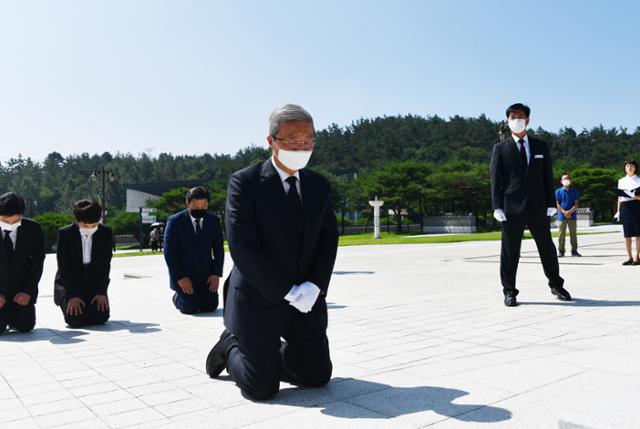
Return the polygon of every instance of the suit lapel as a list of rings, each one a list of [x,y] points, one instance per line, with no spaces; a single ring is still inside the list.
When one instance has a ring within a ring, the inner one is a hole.
[[[16,234],[16,241],[14,249],[14,253],[12,258],[11,265],[15,267],[18,263],[21,258],[22,253],[24,253],[27,247],[28,235],[27,231],[23,225],[18,227]]]
[[[99,260],[98,257],[98,251],[102,248],[101,243],[102,239],[102,235],[103,229],[99,226],[98,225],[98,229],[94,234],[92,238],[91,257],[92,264]]]
[[[70,244],[71,249],[70,250],[72,254],[74,261],[79,261],[80,265],[83,265],[84,261],[83,256],[83,252],[82,241],[80,231],[78,225],[74,224],[71,229]]]
[[[261,185],[268,197],[268,200],[273,204],[289,235],[293,244],[298,248],[299,246],[296,234],[284,191],[284,188],[278,174],[269,159],[262,164],[261,173]]]
[[[317,208],[317,204],[318,200],[317,197],[319,193],[316,188],[316,183],[307,172],[306,170],[300,170],[301,189],[304,214],[304,237],[310,237],[310,232],[315,220],[314,217],[320,212]],[[303,243],[303,249],[308,242],[310,241],[304,238]]]

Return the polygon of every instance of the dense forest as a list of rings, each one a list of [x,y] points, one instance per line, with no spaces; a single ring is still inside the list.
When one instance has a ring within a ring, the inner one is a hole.
[[[345,211],[368,210],[366,201],[376,195],[389,201],[388,207],[398,211],[407,207],[412,213],[470,211],[484,217],[489,209],[488,164],[492,147],[499,139],[499,132],[505,129],[505,123],[492,121],[483,115],[477,118],[452,117],[448,119],[408,115],[361,119],[344,128],[334,124],[316,132],[316,145],[310,167],[330,174],[346,170],[357,171],[358,179],[347,184],[333,177],[336,207]],[[132,183],[189,179],[205,179],[222,188],[233,171],[267,158],[269,152],[266,142],[264,146],[245,148],[233,155],[217,154],[178,156],[163,153],[156,157],[117,153],[87,154],[63,156],[55,152],[49,154],[43,162],[37,162],[19,155],[0,165],[0,192],[15,191],[26,197],[30,217],[45,212],[69,213],[72,203],[77,199],[89,197],[99,199],[101,180],[94,181],[90,179],[93,172],[104,167],[115,176],[107,184],[107,200],[111,210],[124,208],[126,184]],[[640,158],[640,127],[630,133],[625,129],[599,127],[577,131],[567,127],[556,133],[539,128],[529,132],[551,143],[556,177],[566,170],[573,173],[575,183],[583,194],[583,203],[599,210],[601,217],[609,217],[613,205],[615,180],[623,175],[624,160]],[[217,189],[219,197],[224,198],[224,189]]]

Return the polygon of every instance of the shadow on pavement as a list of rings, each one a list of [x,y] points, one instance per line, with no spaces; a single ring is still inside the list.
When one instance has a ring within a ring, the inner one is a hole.
[[[559,301],[543,302],[534,302],[518,301],[522,305],[543,305],[562,306],[585,307],[627,307],[640,306],[640,301],[620,301],[600,300],[584,299],[576,298],[572,301],[564,302]]]
[[[396,387],[385,384],[355,379],[333,379],[326,387],[314,389],[299,387],[293,387],[281,390],[275,398],[264,403],[298,406],[312,408],[322,408],[323,414],[346,419],[369,418],[387,419],[425,411],[432,411],[443,416],[466,422],[497,422],[509,420],[513,414],[508,410],[483,404],[455,404],[454,401],[470,393],[462,390],[431,386],[407,387]]]
[[[0,336],[0,341],[5,342],[15,342],[19,343],[41,341],[48,341],[54,344],[74,344],[86,341],[80,337],[88,334],[88,332],[69,329],[70,330],[62,330],[42,328],[36,328],[27,333],[22,333],[15,331],[7,332]]]
[[[328,302],[326,303],[329,310],[330,309],[341,309],[348,308],[346,307],[348,306],[339,304]]]
[[[375,274],[375,272],[373,271],[334,271],[333,274],[336,275],[368,275]]]
[[[132,322],[128,320],[110,320],[105,325],[97,326],[89,326],[77,329],[68,329],[62,330],[47,328],[36,328],[28,333],[21,333],[13,330],[0,335],[0,342],[15,342],[20,343],[40,341],[48,341],[53,344],[74,344],[86,341],[81,337],[93,332],[109,332],[122,331],[126,330],[133,334],[150,333],[158,332],[162,329],[157,328],[158,324],[152,323],[146,323]]]
[[[82,327],[82,328],[91,331],[100,331],[107,332],[128,330],[131,333],[137,334],[144,333],[152,333],[161,331],[161,329],[157,328],[158,324],[154,323],[134,322],[127,320],[109,320],[106,324],[102,325]]]
[[[223,316],[223,312],[222,308],[220,308],[213,312],[202,312],[190,315],[188,316],[203,318],[221,317]]]

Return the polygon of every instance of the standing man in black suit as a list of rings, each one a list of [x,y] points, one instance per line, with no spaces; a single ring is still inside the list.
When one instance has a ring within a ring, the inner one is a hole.
[[[65,321],[70,328],[77,328],[89,325],[102,325],[110,318],[110,306],[107,291],[110,280],[113,234],[111,228],[99,223],[103,209],[97,202],[89,200],[80,200],[74,204],[73,210],[76,223],[61,228],[58,232],[57,259],[58,265],[54,287],[54,303],[60,306]]]
[[[164,243],[164,255],[170,275],[170,288],[175,291],[173,297],[173,302],[176,308],[183,314],[194,314],[200,312],[212,312],[217,309],[219,301],[218,293],[219,281],[223,273],[224,253],[224,241],[220,222],[218,217],[208,212],[209,192],[203,187],[199,186],[188,191],[186,195],[185,209],[169,217],[165,230]]]
[[[564,281],[560,276],[556,249],[551,236],[549,218],[557,212],[554,191],[551,155],[548,143],[529,136],[526,131],[530,118],[530,107],[517,102],[505,110],[512,136],[494,146],[490,166],[492,201],[495,219],[502,223],[502,238],[500,271],[505,305],[511,307],[517,305],[516,275],[524,229],[528,227],[536,243],[545,274],[548,279],[552,294],[562,301],[572,300],[569,292],[563,288]]]
[[[44,245],[44,236],[40,224],[23,216],[25,209],[25,199],[12,192],[0,195],[0,226],[3,242],[0,248],[0,335],[4,332],[8,326],[22,332],[29,332],[35,327],[35,305],[38,294],[38,286],[42,273],[45,256]]]
[[[225,367],[245,395],[256,400],[265,400],[277,394],[280,380],[311,387],[323,386],[330,380],[332,368],[326,331],[328,318],[325,298],[335,262],[338,240],[337,222],[331,203],[329,182],[326,178],[305,168],[314,147],[313,118],[302,107],[289,104],[274,110],[270,117],[268,142],[272,151],[270,159],[234,173],[230,179],[226,207],[226,228],[234,267],[225,285],[226,295],[224,313],[225,328],[219,341],[209,353],[206,364],[207,374],[216,378]]]

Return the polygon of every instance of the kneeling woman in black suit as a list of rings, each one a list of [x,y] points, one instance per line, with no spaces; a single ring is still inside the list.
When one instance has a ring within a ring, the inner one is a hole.
[[[74,204],[74,215],[77,222],[59,229],[57,253],[58,270],[56,275],[54,291],[54,302],[61,307],[67,325],[72,328],[76,328],[88,325],[103,325],[109,318],[109,303],[107,295],[107,290],[110,280],[109,276],[112,253],[112,230],[103,224],[99,224],[102,209],[98,203],[88,200],[80,200]]]

